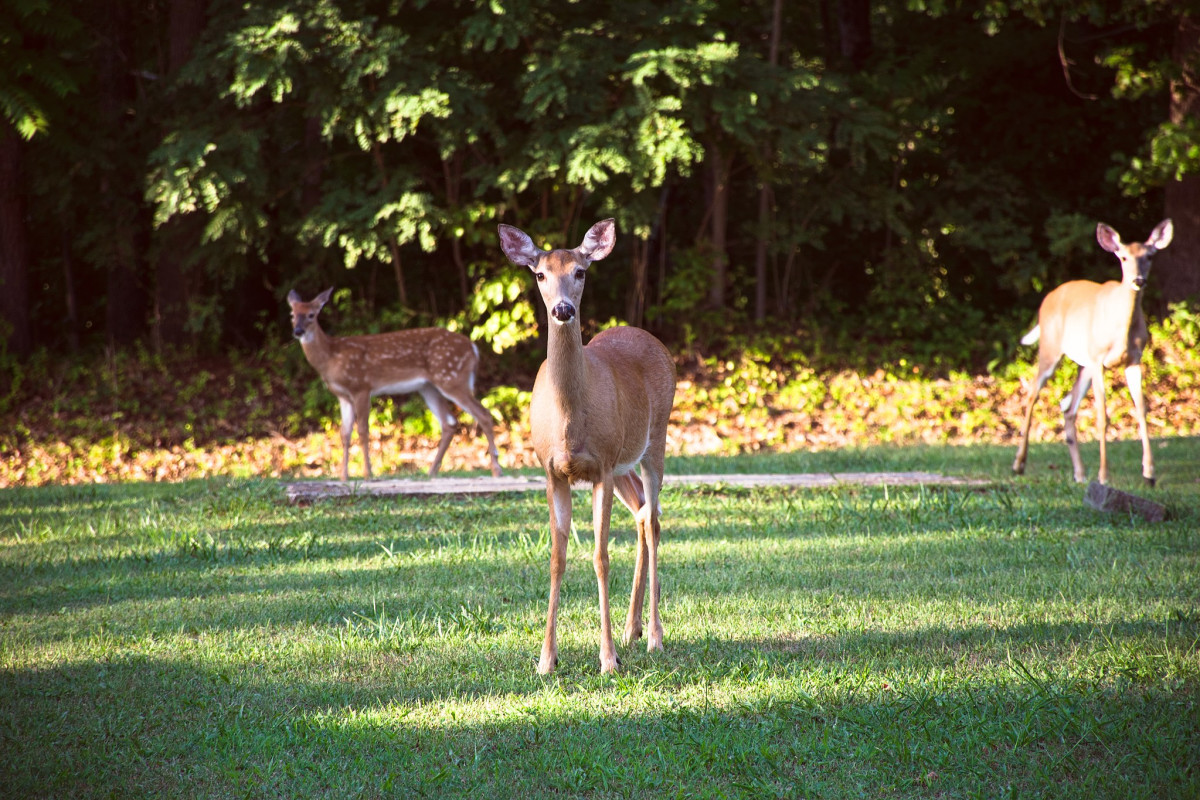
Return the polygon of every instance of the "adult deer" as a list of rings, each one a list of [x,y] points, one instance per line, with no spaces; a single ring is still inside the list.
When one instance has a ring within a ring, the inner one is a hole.
[[[598,584],[601,621],[600,672],[609,673],[619,665],[613,642],[610,617],[608,535],[614,493],[635,516],[638,540],[630,605],[623,634],[626,646],[642,635],[644,595],[649,591],[650,616],[647,651],[662,650],[663,630],[659,610],[660,588],[658,566],[660,495],[663,480],[666,434],[676,386],[676,370],[669,352],[659,340],[639,328],[619,327],[605,330],[583,346],[578,310],[589,265],[606,257],[615,245],[615,222],[609,218],[593,225],[577,248],[541,251],[523,231],[508,225],[498,226],[502,250],[513,263],[530,267],[536,278],[549,320],[547,356],[536,377],[530,409],[533,447],[546,473],[551,539],[549,608],[538,673],[549,674],[557,664],[556,628],[568,533],[572,516],[572,482],[591,482],[595,544],[593,563]],[[632,471],[640,465],[640,479]]]
[[[493,476],[501,475],[494,435],[493,417],[474,395],[478,356],[477,348],[466,336],[440,328],[420,328],[362,336],[332,337],[323,332],[317,316],[330,297],[332,288],[305,303],[293,289],[288,295],[294,335],[300,342],[307,359],[340,402],[342,452],[341,479],[348,480],[351,433],[356,425],[368,480],[372,477],[369,449],[369,417],[371,397],[419,392],[441,428],[441,439],[429,475],[436,475],[459,422],[450,402],[455,403],[474,418],[487,438]]]
[[[1143,478],[1152,487],[1156,481],[1146,422],[1141,360],[1149,335],[1142,309],[1142,290],[1150,270],[1152,256],[1171,242],[1173,231],[1171,219],[1162,220],[1144,243],[1124,243],[1114,229],[1102,223],[1097,226],[1096,236],[1101,247],[1117,256],[1122,266],[1122,280],[1100,284],[1085,280],[1069,281],[1047,294],[1040,307],[1037,325],[1020,341],[1025,345],[1038,343],[1038,365],[1034,386],[1029,397],[1013,471],[1021,475],[1024,471],[1032,413],[1038,394],[1054,372],[1064,354],[1081,367],[1073,388],[1060,404],[1064,417],[1065,436],[1072,460],[1075,480],[1082,483],[1086,478],[1078,447],[1076,417],[1083,396],[1094,381],[1100,449],[1099,481],[1106,485],[1109,476],[1106,455],[1107,414],[1105,404],[1105,369],[1123,366],[1143,447]]]

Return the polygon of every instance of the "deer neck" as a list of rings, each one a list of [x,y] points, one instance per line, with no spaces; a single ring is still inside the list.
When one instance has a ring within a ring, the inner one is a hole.
[[[1143,338],[1144,323],[1141,316],[1142,292],[1122,282],[1113,286],[1102,302],[1100,316],[1105,332],[1093,344],[1103,348],[1099,354],[1099,361],[1106,367],[1129,363],[1139,359],[1145,342]]]
[[[333,339],[324,332],[320,325],[314,322],[307,332],[306,336],[299,341],[309,363],[319,371],[331,360],[334,354],[333,349]]]
[[[1129,331],[1141,311],[1142,297],[1142,292],[1122,282],[1109,295],[1107,302],[1106,315],[1111,324],[1114,331]]]
[[[566,419],[569,427],[572,420],[581,421],[585,415],[587,375],[587,362],[582,341],[578,319],[564,325],[552,323],[548,333],[547,359],[548,375],[556,404]]]

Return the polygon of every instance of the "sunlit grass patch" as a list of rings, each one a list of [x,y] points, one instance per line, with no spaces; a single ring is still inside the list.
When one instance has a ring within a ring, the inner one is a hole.
[[[826,453],[671,461],[671,472],[927,470],[987,479],[985,485],[746,489],[671,486],[664,493],[662,563],[665,652],[618,646],[623,668],[613,676],[599,675],[597,601],[583,492],[563,590],[559,670],[547,679],[535,675],[547,595],[547,513],[541,493],[462,498],[359,498],[291,507],[275,482],[228,480],[4,490],[0,501],[0,796],[377,797],[777,797],[1192,797],[1198,792],[1200,752],[1200,485],[1190,478],[1200,457],[1197,439],[1159,441],[1160,489],[1151,494],[1173,512],[1165,524],[1092,511],[1065,469],[1043,468],[1019,480],[1008,475],[1009,447],[888,447]],[[620,628],[632,578],[632,521],[617,508],[611,551],[614,625]],[[1129,441],[1112,447],[1116,485],[1136,490],[1138,445]],[[1046,443],[1032,453],[1043,465],[1066,460],[1063,445]]]

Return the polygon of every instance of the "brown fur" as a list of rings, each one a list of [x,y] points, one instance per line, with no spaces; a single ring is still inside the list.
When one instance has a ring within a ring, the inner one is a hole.
[[[1146,422],[1141,359],[1150,338],[1142,309],[1142,288],[1148,276],[1153,255],[1170,243],[1173,228],[1169,219],[1159,223],[1146,243],[1122,243],[1116,231],[1104,224],[1097,225],[1098,243],[1121,260],[1123,279],[1102,284],[1084,280],[1069,281],[1046,295],[1039,310],[1038,325],[1021,342],[1028,344],[1038,341],[1038,367],[1022,426],[1021,437],[1012,471],[1024,473],[1032,414],[1037,397],[1064,355],[1081,366],[1076,383],[1062,404],[1066,441],[1072,458],[1075,481],[1084,482],[1087,476],[1079,453],[1076,420],[1079,405],[1090,384],[1094,380],[1100,450],[1099,482],[1108,483],[1106,450],[1107,416],[1105,401],[1105,370],[1115,367],[1124,368],[1143,445],[1143,477],[1150,486],[1156,481]]]
[[[303,302],[295,292],[289,294],[293,328],[307,359],[339,401],[341,409],[343,454],[341,480],[347,480],[351,434],[356,424],[367,479],[372,477],[369,449],[369,414],[371,397],[382,394],[420,393],[441,427],[441,440],[429,474],[436,475],[458,424],[451,400],[475,419],[488,441],[493,476],[501,474],[494,438],[494,425],[490,412],[475,398],[474,381],[479,359],[474,346],[466,336],[440,328],[423,328],[360,336],[330,337],[321,329],[317,316],[333,290],[328,290],[309,302]]]
[[[513,262],[529,266],[536,276],[549,316],[547,358],[538,372],[530,408],[533,446],[547,474],[547,497],[552,537],[550,598],[545,635],[538,670],[545,675],[557,665],[556,624],[568,533],[571,525],[571,485],[576,482],[593,483],[594,566],[600,595],[601,627],[600,658],[602,672],[610,672],[619,665],[612,639],[608,591],[608,540],[613,493],[634,513],[638,531],[638,546],[630,606],[623,635],[626,645],[641,636],[643,603],[648,588],[650,599],[650,627],[647,650],[662,649],[657,559],[660,536],[659,499],[662,484],[667,427],[675,392],[676,370],[669,352],[655,337],[640,329],[624,327],[603,331],[583,347],[578,312],[587,267],[610,253],[615,236],[611,219],[593,225],[582,245],[574,250],[539,251],[524,233],[510,226],[499,226],[503,250]],[[640,465],[640,480],[632,471]]]

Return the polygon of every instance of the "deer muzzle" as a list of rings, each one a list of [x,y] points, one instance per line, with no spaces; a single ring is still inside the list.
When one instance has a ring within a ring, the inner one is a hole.
[[[550,314],[553,319],[560,324],[565,324],[570,322],[575,318],[576,310],[574,306],[568,302],[564,301],[560,301],[551,309]]]

